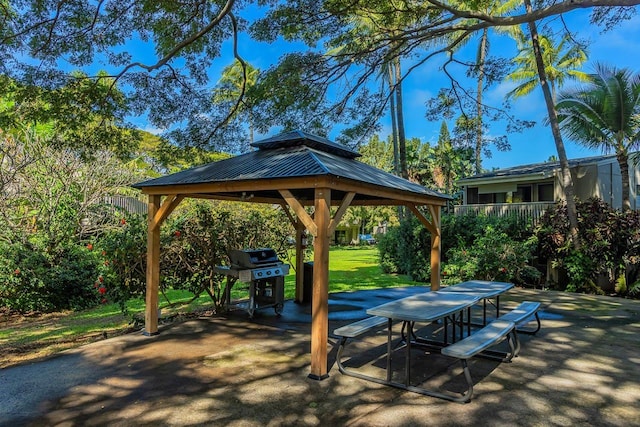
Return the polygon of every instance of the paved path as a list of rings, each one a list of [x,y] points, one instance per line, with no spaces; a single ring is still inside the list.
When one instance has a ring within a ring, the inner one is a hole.
[[[385,426],[443,425],[540,426],[550,425],[640,426],[640,301],[542,291],[513,290],[501,300],[505,309],[525,299],[542,301],[542,329],[536,337],[524,336],[521,355],[508,365],[479,359],[471,362],[476,384],[473,402],[462,405],[397,390],[341,375],[334,364],[335,348],[330,355],[330,377],[322,382],[308,379],[310,318],[309,307],[287,302],[283,316],[279,319],[271,312],[260,313],[253,322],[237,311],[226,318],[202,318],[164,326],[157,337],[146,337],[136,333],[97,342],[44,361],[0,370],[0,426],[38,425],[155,425],[200,425],[237,426],[318,425]],[[365,307],[418,291],[414,289],[331,295],[330,330],[353,319],[363,317]],[[416,374],[453,392],[460,382],[457,365],[442,355],[421,355],[425,363]],[[384,352],[385,332],[369,336],[353,349],[361,348],[362,369],[374,371],[382,369],[376,359]]]

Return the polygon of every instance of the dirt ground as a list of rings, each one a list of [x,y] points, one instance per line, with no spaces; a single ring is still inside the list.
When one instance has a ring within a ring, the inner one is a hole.
[[[542,301],[542,330],[535,336],[522,336],[522,353],[510,364],[475,358],[470,364],[475,385],[473,401],[462,405],[383,386],[340,374],[335,364],[336,340],[330,337],[330,377],[322,381],[309,380],[310,324],[286,312],[304,309],[289,302],[282,318],[264,314],[251,321],[240,311],[228,316],[192,319],[162,327],[159,336],[146,337],[137,332],[92,343],[46,360],[0,370],[0,425],[43,425],[178,426],[195,425],[234,426],[414,426],[419,425],[556,426],[579,425],[602,426],[640,426],[640,301],[535,290],[515,289],[501,299],[503,308],[514,307],[520,300]],[[417,354],[414,375],[426,384],[453,393],[460,391],[460,364],[438,354]],[[346,361],[354,368],[382,374],[386,335],[384,329],[347,348],[353,358]],[[330,331],[351,320],[330,318]]]

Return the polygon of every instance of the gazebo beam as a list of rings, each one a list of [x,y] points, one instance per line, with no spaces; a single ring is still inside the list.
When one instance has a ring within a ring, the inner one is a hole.
[[[316,238],[317,232],[317,225],[311,217],[305,210],[301,203],[297,200],[289,190],[279,190],[279,191],[283,198],[287,203],[294,211],[299,220],[303,223],[309,232]],[[329,206],[330,204],[330,198],[329,200]]]
[[[356,194],[355,192],[350,192],[346,194],[341,203],[340,206],[334,216],[330,221],[328,233],[331,235],[334,233],[337,226],[341,220],[346,211],[350,205]]]
[[[159,228],[164,221],[173,211],[185,197],[182,195],[174,194],[172,195],[168,195],[165,200],[155,214],[151,218],[150,212],[149,215],[152,220],[150,224],[153,228]]]
[[[296,273],[295,294],[295,301],[299,303],[303,302],[304,268],[304,254],[305,246],[302,245],[302,240],[305,228],[303,223],[292,215],[287,204],[285,202],[281,202],[281,206],[284,212],[296,230],[296,264],[295,269]]]
[[[295,225],[296,231],[296,272],[295,295],[295,302],[302,303],[304,299],[304,262],[306,246],[301,243],[304,236],[304,225],[298,220]]]
[[[187,194],[191,197],[203,197],[208,194],[221,199],[270,203],[278,203],[277,199],[263,198],[259,195],[261,191],[285,190],[290,192],[297,190],[307,190],[315,188],[330,188],[334,191],[353,192],[373,199],[371,204],[384,204],[393,205],[410,203],[420,205],[432,204],[438,206],[445,206],[447,202],[440,197],[414,193],[395,188],[386,188],[367,183],[363,183],[344,178],[321,176],[316,177],[268,179],[263,181],[237,181],[194,184],[171,185],[155,187],[146,187],[142,189],[143,193],[163,195],[170,194]],[[224,193],[243,193],[248,193],[245,197],[225,197]],[[298,201],[303,205],[311,205],[311,201]]]
[[[161,204],[161,195],[149,195],[148,212],[147,259],[145,306],[145,329],[143,333],[146,335],[154,335],[158,333],[158,320],[160,268],[160,226],[179,204],[184,199],[183,195],[175,194],[167,196]]]

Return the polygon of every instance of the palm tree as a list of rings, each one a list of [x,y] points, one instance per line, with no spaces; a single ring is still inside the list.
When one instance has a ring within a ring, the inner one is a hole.
[[[567,34],[557,45],[552,38],[538,34],[538,40],[545,68],[545,72],[550,86],[551,96],[555,102],[557,94],[557,88],[561,87],[568,79],[575,79],[581,81],[588,81],[588,74],[578,69],[588,60],[585,52],[580,46],[573,43]],[[532,41],[527,39],[521,34],[517,39],[519,54],[513,60],[519,67],[507,76],[507,80],[521,83],[509,93],[508,97],[520,97],[530,94],[540,83]]]
[[[489,29],[485,28],[482,32],[480,40],[476,59],[477,67],[477,93],[476,97],[477,111],[476,136],[475,157],[475,172],[478,174],[482,172],[481,161],[481,157],[483,142],[483,97],[485,74],[486,59],[488,55],[490,46],[489,35]],[[515,9],[520,5],[522,0],[509,0],[505,2],[501,1],[489,1],[483,11],[486,15],[498,14],[503,15]],[[518,27],[508,27],[508,31],[512,31],[512,28]]]
[[[532,55],[531,67],[537,70],[537,74],[544,98],[547,109],[549,122],[556,147],[561,169],[561,182],[567,206],[567,215],[570,223],[569,232],[569,238],[575,250],[580,250],[581,246],[581,242],[578,231],[577,207],[574,199],[575,195],[574,187],[566,151],[560,130],[557,114],[554,104],[554,93],[550,88],[551,83],[558,80],[554,73],[554,68],[550,69],[551,73],[551,81],[547,74],[547,64],[553,64],[550,58],[546,59],[541,44],[536,22],[531,21],[527,23],[531,40],[531,51]],[[525,8],[528,14],[532,12],[531,0],[524,0]]]
[[[590,148],[599,148],[606,152],[615,152],[621,173],[622,181],[622,210],[631,210],[629,194],[629,173],[628,169],[629,151],[640,147],[640,74],[633,74],[629,69],[619,69],[600,64],[596,64],[596,73],[590,76],[591,82],[584,87],[562,93],[556,106],[561,129],[568,137]]]

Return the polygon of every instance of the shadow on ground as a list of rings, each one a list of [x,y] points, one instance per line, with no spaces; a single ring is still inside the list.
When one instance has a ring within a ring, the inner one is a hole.
[[[138,333],[104,340],[41,362],[0,370],[0,425],[177,425],[256,426],[300,425],[401,426],[430,425],[583,425],[640,426],[640,301],[636,301],[544,291],[515,289],[501,299],[504,308],[514,307],[522,299],[542,301],[542,330],[535,336],[523,336],[521,355],[510,364],[478,359],[470,363],[476,385],[473,401],[460,405],[375,384],[339,374],[335,365],[335,339],[330,338],[330,377],[323,381],[308,380],[309,366],[310,307],[287,302],[282,318],[267,309],[250,321],[242,310],[223,317],[201,318],[164,326],[157,337],[145,337]],[[425,289],[408,288],[404,289],[333,294],[330,305],[330,329],[364,316],[367,307]],[[459,365],[439,354],[416,354],[415,377],[432,387],[455,393],[462,391]],[[348,363],[359,369],[382,373],[386,334],[383,329],[348,348],[354,356]]]

